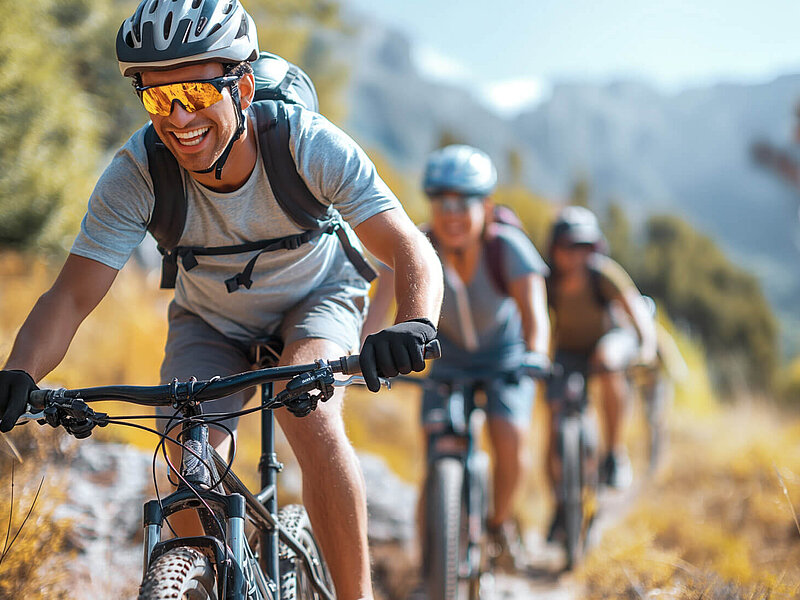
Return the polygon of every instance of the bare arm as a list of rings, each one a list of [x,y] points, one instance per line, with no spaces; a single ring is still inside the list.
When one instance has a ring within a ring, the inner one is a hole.
[[[26,371],[38,382],[61,362],[80,324],[105,295],[113,282],[118,271],[99,262],[70,254],[52,287],[40,297],[28,316],[20,331],[4,368]]]
[[[361,339],[362,343],[369,334],[377,332],[384,327],[387,320],[387,315],[391,306],[394,296],[394,273],[383,265],[379,265],[378,270],[378,278],[375,284],[374,292],[371,299],[368,313],[363,325]]]
[[[629,315],[640,339],[640,356],[642,361],[649,364],[656,360],[657,342],[654,320],[646,304],[637,288],[633,287],[619,294],[617,298],[625,312]]]
[[[509,287],[510,296],[514,299],[520,313],[522,321],[523,336],[527,350],[543,354],[548,354],[550,342],[550,326],[547,305],[545,280],[541,275],[531,273],[511,281]]]
[[[396,323],[415,318],[427,318],[436,325],[438,321],[443,294],[443,279],[441,265],[435,252],[427,239],[402,210],[392,209],[373,216],[356,227],[355,232],[367,249],[394,272],[394,285],[397,308]]]

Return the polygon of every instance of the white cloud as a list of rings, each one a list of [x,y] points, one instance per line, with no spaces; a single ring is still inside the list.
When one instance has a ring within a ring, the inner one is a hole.
[[[421,44],[413,44],[412,49],[412,60],[422,76],[447,83],[456,84],[465,84],[469,78],[469,71],[464,64],[432,47]]]
[[[521,111],[535,105],[547,97],[550,91],[549,86],[541,80],[529,77],[522,77],[488,83],[479,90],[479,98],[493,110],[504,117],[512,117]]]
[[[472,90],[475,98],[501,117],[511,118],[521,111],[537,104],[549,94],[551,88],[542,80],[531,77],[520,77],[491,82],[477,81],[474,73],[463,63],[428,45],[416,43],[412,45],[412,60],[418,71],[424,78]]]

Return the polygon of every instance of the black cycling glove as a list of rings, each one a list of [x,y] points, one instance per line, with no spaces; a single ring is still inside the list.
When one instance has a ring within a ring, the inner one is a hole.
[[[20,370],[2,370],[0,374],[0,413],[2,417],[0,424],[0,432],[7,433],[12,429],[17,420],[26,410],[29,392],[39,389],[33,379],[27,372]]]
[[[367,337],[360,352],[360,365],[362,374],[370,391],[377,392],[380,388],[379,377],[393,377],[400,373],[407,374],[413,371],[419,372],[425,369],[424,353],[425,345],[434,340],[437,334],[435,326],[427,318],[418,318],[399,323]]]

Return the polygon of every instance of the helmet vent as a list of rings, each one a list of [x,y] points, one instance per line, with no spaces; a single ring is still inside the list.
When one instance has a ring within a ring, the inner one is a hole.
[[[222,13],[227,15],[228,14],[230,13],[233,7],[233,3],[231,2],[230,2],[223,8]]]
[[[208,33],[207,36],[209,37],[214,34],[214,33],[220,29],[221,29],[221,25],[218,23],[216,23],[211,29]]]
[[[195,35],[198,36],[200,35],[208,22],[208,20],[205,16],[201,16],[198,21],[198,23],[195,31]]]
[[[166,17],[164,23],[163,32],[164,38],[168,38],[170,34],[172,21],[173,17],[173,13],[169,12]]]
[[[130,31],[126,34],[125,39],[125,43],[128,47],[133,48],[134,44],[133,37]]]
[[[149,14],[153,14],[156,10],[158,6],[159,0],[154,0],[151,5],[149,10]]]
[[[235,37],[235,39],[242,37],[247,35],[248,31],[248,24],[247,19],[245,15],[243,15],[242,18],[239,29]]]
[[[202,0],[193,0],[192,4],[192,8],[195,9],[196,9],[202,4]]]

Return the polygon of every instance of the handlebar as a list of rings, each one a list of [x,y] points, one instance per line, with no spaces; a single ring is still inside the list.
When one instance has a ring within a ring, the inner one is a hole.
[[[505,379],[526,376],[533,379],[545,381],[561,374],[562,370],[561,365],[555,364],[545,366],[538,364],[523,364],[516,368],[503,370],[478,372],[454,373],[452,377],[443,374],[435,381],[430,378],[410,375],[402,375],[392,378],[392,382],[399,381],[424,387],[436,385],[442,381],[457,380],[463,384],[468,384],[488,381],[498,379]]]
[[[361,372],[358,354],[330,361],[320,360],[310,364],[266,368],[205,381],[191,380],[184,382],[176,380],[169,384],[154,386],[106,386],[68,390],[35,390],[30,393],[27,412],[19,418],[18,423],[45,418],[44,409],[58,400],[69,401],[81,400],[80,404],[85,406],[85,402],[104,400],[121,400],[145,406],[170,406],[189,400],[200,402],[220,398],[262,383],[291,380],[322,371],[329,373],[339,373],[352,376],[345,382],[338,382],[338,386],[363,383],[363,379],[357,376]],[[426,360],[439,358],[442,354],[438,339],[426,344],[424,355]],[[308,387],[313,388],[317,380],[313,379]]]

